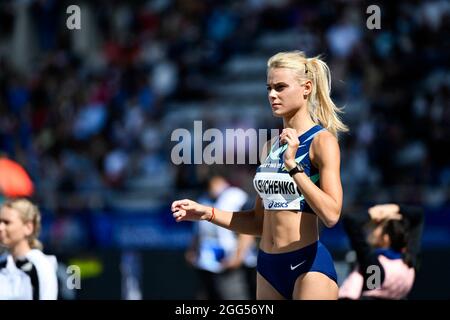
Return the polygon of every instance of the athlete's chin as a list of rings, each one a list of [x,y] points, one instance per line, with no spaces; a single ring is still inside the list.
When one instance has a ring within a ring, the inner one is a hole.
[[[272,112],[273,116],[278,117],[280,118],[284,116],[284,112],[278,109],[272,109]]]

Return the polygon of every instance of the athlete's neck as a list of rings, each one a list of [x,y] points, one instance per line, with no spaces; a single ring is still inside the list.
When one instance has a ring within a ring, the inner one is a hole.
[[[308,130],[315,125],[308,113],[305,111],[299,110],[299,111],[294,114],[295,115],[284,117],[283,120],[283,127],[286,128],[292,128],[296,130],[298,136],[299,136],[304,133]]]

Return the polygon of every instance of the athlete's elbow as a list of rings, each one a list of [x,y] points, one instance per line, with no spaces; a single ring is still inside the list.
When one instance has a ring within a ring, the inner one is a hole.
[[[334,219],[334,218],[332,219],[326,219],[323,221],[325,226],[328,228],[333,228],[337,223],[339,219]]]
[[[338,222],[340,217],[340,210],[338,210],[338,211],[328,215],[326,215],[324,219],[322,219],[324,224],[327,228],[331,228],[335,226]]]

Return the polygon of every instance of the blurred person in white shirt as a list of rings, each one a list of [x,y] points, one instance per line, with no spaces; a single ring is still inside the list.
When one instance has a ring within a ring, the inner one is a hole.
[[[254,298],[256,282],[256,254],[255,237],[250,235],[238,234],[231,231],[203,221],[195,222],[194,234],[191,244],[186,253],[186,260],[197,269],[200,277],[202,293],[199,297],[211,300],[246,300]],[[230,185],[224,173],[214,170],[209,170],[208,185],[208,194],[198,200],[204,204],[211,204],[220,209],[239,211],[248,203],[248,194],[240,188]]]

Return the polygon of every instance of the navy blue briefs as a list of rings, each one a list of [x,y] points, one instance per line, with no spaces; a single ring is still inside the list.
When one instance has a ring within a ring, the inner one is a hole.
[[[296,280],[301,274],[309,272],[319,272],[324,274],[337,283],[337,276],[331,255],[325,246],[319,241],[316,242],[298,250],[290,252],[274,254],[270,254],[265,252],[260,249],[258,254],[257,269],[258,273],[263,277],[285,298],[291,300]]]

